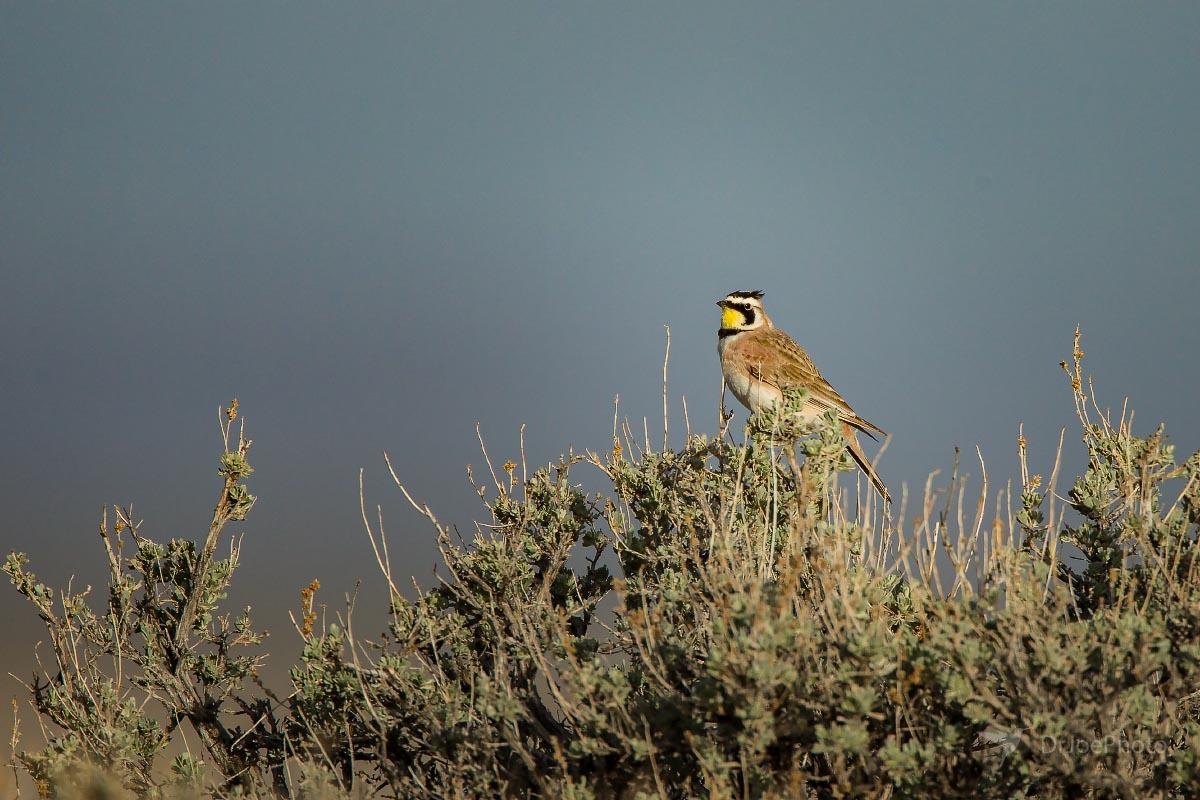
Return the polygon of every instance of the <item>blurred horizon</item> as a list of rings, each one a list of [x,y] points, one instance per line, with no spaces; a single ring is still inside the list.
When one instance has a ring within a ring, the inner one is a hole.
[[[694,430],[715,431],[720,383],[714,301],[735,289],[764,289],[766,308],[856,409],[893,435],[879,470],[895,494],[919,495],[930,471],[942,485],[959,447],[965,472],[977,476],[976,445],[986,458],[993,495],[1015,476],[1018,424],[1029,440],[1031,468],[1048,474],[1065,425],[1064,477],[1083,467],[1068,383],[1060,368],[1078,323],[1099,395],[1117,410],[1128,395],[1141,431],[1163,422],[1182,455],[1198,450],[1200,259],[1200,6],[1067,3],[624,4],[592,6],[542,4],[176,5],[8,4],[0,8],[0,268],[5,289],[0,341],[6,432],[3,454],[4,552],[23,551],[44,583],[103,585],[99,509],[132,502],[150,537],[203,536],[217,492],[217,410],[237,396],[253,447],[250,489],[261,498],[244,525],[243,563],[228,606],[253,605],[278,680],[298,647],[286,614],[314,576],[332,616],[357,589],[364,626],[381,624],[386,598],[359,515],[358,470],[363,469],[368,513],[381,504],[398,572],[429,584],[436,559],[434,534],[392,485],[380,453],[386,449],[413,495],[467,533],[481,510],[463,471],[486,477],[474,430],[478,421],[494,464],[517,458],[521,425],[531,469],[567,450],[610,446],[614,395],[637,431],[645,415],[655,442],[660,434],[664,325],[671,326],[671,442],[683,441],[682,396]],[[35,613],[7,584],[0,594],[5,696],[23,697],[10,672],[28,678],[40,633]]]

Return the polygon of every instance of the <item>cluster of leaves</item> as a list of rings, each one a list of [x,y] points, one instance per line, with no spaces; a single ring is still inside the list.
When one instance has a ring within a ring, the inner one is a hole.
[[[215,557],[228,522],[244,519],[256,500],[242,481],[253,472],[246,459],[252,443],[239,429],[234,442],[230,439],[238,412],[236,401],[221,416],[225,444],[218,472],[223,484],[203,543],[178,538],[163,544],[142,535],[131,508],[115,508],[112,522],[106,512],[99,531],[107,560],[109,584],[103,610],[95,610],[87,603],[92,589],[54,591],[37,580],[24,553],[10,553],[2,567],[16,589],[32,602],[46,627],[54,661],[29,685],[34,709],[56,729],[42,752],[20,754],[21,763],[44,793],[65,781],[70,786],[81,762],[105,765],[128,789],[147,796],[166,786],[193,787],[203,780],[200,764],[187,753],[175,758],[166,777],[155,767],[177,728],[186,722],[193,728],[215,768],[229,786],[247,783],[280,758],[282,735],[269,698],[245,693],[245,684],[254,679],[262,659],[255,649],[264,637],[253,629],[248,607],[236,616],[218,611],[241,554],[239,543],[230,540],[227,558]],[[231,720],[238,714],[252,721],[245,728]],[[282,788],[284,775],[277,769],[273,776]]]
[[[104,762],[129,792],[158,796],[172,784],[153,768],[174,726],[187,722],[201,734],[206,761],[175,764],[174,780],[226,793],[374,793],[401,798],[980,797],[1187,797],[1200,782],[1200,560],[1200,454],[1178,465],[1161,429],[1139,438],[1124,414],[1114,423],[1083,387],[1078,340],[1070,373],[1089,464],[1063,500],[1024,467],[1016,509],[986,518],[986,480],[973,516],[963,513],[963,487],[956,477],[942,499],[929,490],[909,531],[865,497],[852,506],[838,478],[849,466],[839,425],[832,418],[801,426],[790,413],[804,398],[788,397],[784,409],[752,418],[743,441],[689,434],[681,450],[640,448],[623,428],[607,453],[572,454],[530,475],[510,461],[481,488],[489,519],[468,539],[414,502],[436,531],[446,570],[435,587],[406,596],[393,581],[383,530],[367,526],[390,588],[390,626],[380,641],[359,641],[347,621],[314,630],[310,592],[300,633],[305,645],[289,698],[272,697],[253,680],[257,661],[234,650],[258,642],[245,616],[231,623],[215,610],[237,560],[213,561],[214,532],[245,509],[246,441],[221,459],[226,485],[204,548],[179,541],[156,546],[125,522],[138,553],[126,561],[109,545],[113,579],[106,615],[92,614],[81,594],[61,593],[60,611],[17,554],[4,565],[19,590],[34,602],[51,632],[58,672],[31,686],[38,711],[57,726],[46,751],[21,758],[50,792],[81,759]],[[582,468],[602,477],[603,490],[589,494],[575,477]],[[145,710],[146,697],[160,704],[169,725],[161,728]],[[1161,495],[1173,483],[1183,487],[1166,511]],[[99,654],[116,658],[118,672],[101,670]]]

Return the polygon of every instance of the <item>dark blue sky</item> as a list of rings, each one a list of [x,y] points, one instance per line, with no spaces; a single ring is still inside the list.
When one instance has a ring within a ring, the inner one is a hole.
[[[148,534],[201,536],[216,493],[217,406],[239,396],[253,438],[257,507],[245,526],[244,568],[233,601],[254,603],[280,654],[294,650],[284,612],[315,575],[335,608],[359,576],[368,580],[362,607],[384,603],[357,511],[357,469],[364,466],[370,501],[383,504],[402,571],[428,581],[434,559],[430,531],[387,483],[380,452],[387,448],[416,495],[467,527],[476,513],[463,465],[480,463],[472,426],[480,420],[497,461],[514,454],[522,422],[532,462],[548,461],[568,446],[606,447],[614,393],[632,418],[658,416],[664,323],[672,326],[672,394],[687,395],[694,427],[713,429],[719,382],[713,301],[732,289],[765,288],[770,314],[800,341],[852,405],[895,437],[880,469],[893,488],[949,466],[954,447],[983,447],[995,484],[1014,474],[1016,425],[1024,420],[1037,469],[1048,473],[1058,432],[1073,416],[1060,368],[1076,323],[1083,323],[1088,364],[1108,402],[1130,395],[1144,430],[1162,419],[1182,450],[1196,450],[1200,283],[1200,5],[1177,3],[683,3],[75,4],[26,2],[0,6],[0,357],[2,550],[25,549],[48,580],[97,580],[102,559],[95,527],[103,504],[134,502]],[[12,591],[0,591],[6,645],[0,668],[27,671],[36,621]],[[1080,468],[1073,433],[1066,471]]]

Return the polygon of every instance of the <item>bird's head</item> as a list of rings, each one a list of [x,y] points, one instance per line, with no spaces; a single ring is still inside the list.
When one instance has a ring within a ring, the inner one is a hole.
[[[765,313],[762,301],[763,291],[736,291],[716,302],[721,309],[720,334],[729,335],[736,332],[754,330],[761,327],[771,327],[772,323]]]

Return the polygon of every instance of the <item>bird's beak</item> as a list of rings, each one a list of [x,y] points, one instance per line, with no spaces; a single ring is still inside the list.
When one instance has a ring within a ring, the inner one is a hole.
[[[724,307],[727,301],[723,299],[716,302],[715,305],[719,307]]]

